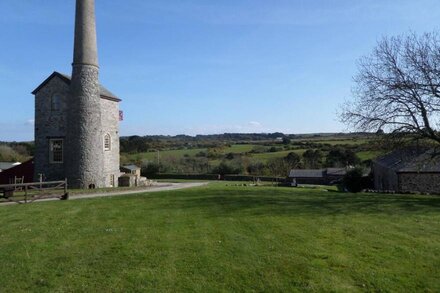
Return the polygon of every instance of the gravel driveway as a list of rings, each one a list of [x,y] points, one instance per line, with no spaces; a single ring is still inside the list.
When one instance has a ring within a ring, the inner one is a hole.
[[[152,186],[138,189],[134,190],[118,191],[112,192],[92,193],[86,194],[72,194],[69,196],[69,200],[74,200],[103,197],[118,196],[133,195],[143,193],[150,193],[164,191],[177,190],[205,186],[209,184],[208,182],[180,183],[166,183],[160,182],[162,183],[156,183]],[[35,202],[51,201],[60,200],[57,198],[50,198],[46,199],[36,200]],[[18,204],[14,202],[5,202],[0,204],[0,206],[4,206],[9,205]]]

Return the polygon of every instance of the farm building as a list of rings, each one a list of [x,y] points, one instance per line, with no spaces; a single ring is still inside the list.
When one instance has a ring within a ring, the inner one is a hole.
[[[119,177],[119,186],[122,187],[142,187],[151,185],[151,181],[149,181],[146,177],[142,177],[141,174],[141,168],[135,165],[125,165],[120,168],[121,172],[126,173]]]
[[[135,165],[125,165],[120,168],[121,172],[128,174],[136,175],[136,176],[140,177],[141,175],[141,168]]]
[[[0,185],[6,184],[25,183],[33,182],[34,176],[34,162],[32,159],[21,164],[19,164],[7,169],[0,173]]]
[[[335,182],[339,181],[344,177],[347,172],[347,168],[328,168],[324,169],[292,169],[289,174],[289,179],[294,185],[299,184],[305,184],[326,185],[331,184]]]
[[[21,164],[20,162],[0,162],[0,173],[11,168]]]
[[[373,162],[374,186],[376,190],[383,191],[392,191],[405,193],[410,192],[433,193],[440,194],[440,155],[432,150],[424,151],[413,149],[408,149],[404,150],[398,150],[377,159]]]

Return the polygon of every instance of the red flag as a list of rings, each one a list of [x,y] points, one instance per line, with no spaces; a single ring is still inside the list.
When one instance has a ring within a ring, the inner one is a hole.
[[[124,115],[123,111],[119,111],[119,121],[123,121],[124,119]]]

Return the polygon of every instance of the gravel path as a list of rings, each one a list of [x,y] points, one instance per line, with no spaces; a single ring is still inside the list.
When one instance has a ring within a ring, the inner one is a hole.
[[[112,196],[133,195],[133,194],[148,193],[163,191],[177,190],[182,189],[197,187],[204,186],[209,183],[155,183],[155,185],[150,187],[146,187],[145,189],[139,189],[126,191],[114,192],[93,193],[91,194],[76,194],[70,195],[69,200],[92,198]]]
[[[196,182],[194,183],[155,183],[153,186],[132,190],[109,192],[96,193],[82,194],[72,194],[69,196],[69,200],[74,200],[94,198],[116,196],[122,196],[133,195],[143,193],[150,193],[164,191],[177,190],[205,186],[210,184],[206,182],[200,183]],[[51,198],[47,199],[36,200],[35,202],[53,201],[60,200],[57,198]],[[6,202],[4,203],[0,203],[0,206],[4,206],[9,205],[18,204],[14,202]]]

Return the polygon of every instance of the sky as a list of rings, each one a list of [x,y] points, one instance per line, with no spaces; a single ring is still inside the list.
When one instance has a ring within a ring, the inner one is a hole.
[[[120,106],[124,113],[124,120],[121,124],[121,135],[139,135],[214,134],[228,132],[265,132],[306,133],[350,131],[337,120],[338,109],[343,102],[350,99],[357,61],[361,56],[368,55],[382,37],[414,32],[419,33],[439,30],[440,1],[434,0],[236,0],[96,0],[96,6],[100,72],[100,82],[123,100]],[[0,141],[33,140],[34,100],[31,92],[55,70],[70,75],[73,49],[74,0],[0,0],[0,130]]]

